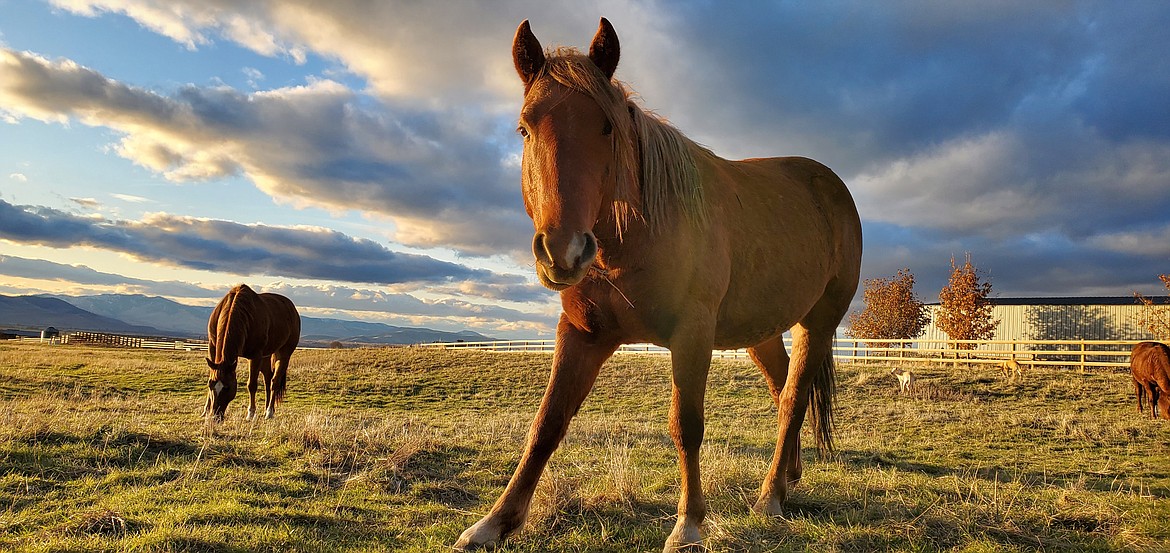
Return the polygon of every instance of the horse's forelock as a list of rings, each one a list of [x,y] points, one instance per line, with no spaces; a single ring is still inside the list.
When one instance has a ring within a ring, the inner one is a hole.
[[[633,218],[643,219],[653,227],[661,223],[672,203],[679,205],[687,218],[694,222],[705,220],[705,207],[700,180],[694,157],[696,152],[711,153],[689,139],[664,120],[644,110],[634,102],[633,94],[619,81],[607,78],[593,62],[574,48],[562,47],[547,53],[546,61],[537,78],[548,76],[563,85],[583,93],[594,99],[611,124],[616,179],[614,205],[614,214],[620,231]]]

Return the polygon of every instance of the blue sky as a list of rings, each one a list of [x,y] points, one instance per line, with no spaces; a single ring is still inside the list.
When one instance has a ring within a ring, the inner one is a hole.
[[[143,293],[209,306],[238,281],[288,295],[308,314],[519,337],[550,334],[559,309],[556,296],[535,284],[528,249],[532,228],[520,202],[516,124],[522,87],[511,66],[510,41],[523,18],[546,45],[587,45],[601,15],[611,19],[623,43],[617,77],[639,92],[643,103],[725,158],[806,155],[832,166],[851,187],[865,223],[864,278],[889,277],[905,266],[917,276],[919,296],[933,302],[946,279],[951,257],[969,252],[1001,297],[1163,294],[1156,274],[1170,272],[1170,100],[1170,7],[1161,2],[832,2],[828,3],[600,2],[585,8],[574,2],[351,2],[187,0],[0,0],[0,294]]]

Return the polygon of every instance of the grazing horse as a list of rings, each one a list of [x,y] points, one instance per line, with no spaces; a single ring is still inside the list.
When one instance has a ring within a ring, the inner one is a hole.
[[[236,395],[237,381],[236,370],[239,357],[249,359],[250,373],[247,386],[250,396],[248,420],[255,418],[258,374],[263,374],[266,388],[266,418],[273,419],[276,405],[282,400],[286,385],[289,359],[299,343],[301,321],[295,306],[288,298],[277,294],[267,293],[258,294],[243,283],[231,289],[214,309],[208,324],[208,354],[207,363],[210,368],[207,400],[202,414],[221,422],[228,405]]]
[[[1170,346],[1156,342],[1142,342],[1134,346],[1131,355],[1130,368],[1137,398],[1139,413],[1144,413],[1144,401],[1148,391],[1151,417],[1158,419],[1159,415],[1170,420]]]
[[[513,61],[525,88],[518,131],[522,138],[521,185],[525,208],[534,223],[533,250],[536,274],[543,285],[560,292],[562,307],[549,382],[512,478],[490,512],[462,534],[454,547],[464,549],[494,544],[523,526],[537,482],[608,357],[622,344],[648,342],[670,349],[672,385],[668,429],[679,453],[681,484],[677,521],[664,550],[702,547],[699,528],[707,510],[700,480],[700,448],[704,432],[704,393],[713,349],[746,348],[762,372],[779,415],[776,448],[754,509],[765,514],[779,514],[791,483],[801,478],[800,431],[808,407],[821,453],[831,452],[834,367],[831,352],[834,334],[858,286],[862,239],[857,207],[841,179],[821,163],[797,157],[729,161],[722,159],[634,103],[627,89],[612,77],[619,62],[619,39],[610,23],[603,18],[586,56],[566,47],[545,53],[525,20],[514,35]],[[793,343],[791,358],[783,343],[783,332],[791,330]]]

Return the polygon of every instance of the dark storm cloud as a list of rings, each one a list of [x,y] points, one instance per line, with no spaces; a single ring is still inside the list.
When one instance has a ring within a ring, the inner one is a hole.
[[[619,76],[643,81],[643,93],[672,104],[655,106],[720,152],[744,155],[800,154],[818,158],[838,170],[853,189],[866,225],[865,276],[890,276],[901,266],[911,267],[936,295],[949,272],[949,258],[969,251],[993,275],[997,288],[1011,295],[1095,294],[1128,296],[1134,289],[1158,293],[1157,273],[1170,271],[1170,256],[1160,244],[1170,233],[1170,96],[1170,33],[1170,10],[1157,3],[1135,3],[1123,9],[1101,3],[956,3],[885,2],[809,7],[796,4],[688,4],[668,20],[679,39],[651,55],[685,59],[685,73],[706,73],[689,87],[680,86],[685,75],[643,67],[641,73],[619,71]]]
[[[117,221],[79,216],[48,208],[12,205],[0,199],[0,238],[16,242],[62,248],[84,245],[125,253],[134,257],[163,264],[244,275],[263,275],[381,284],[473,281],[495,284],[519,285],[523,279],[475,269],[421,255],[397,253],[371,240],[357,239],[335,231],[317,228],[291,228],[179,217],[164,214],[153,215],[142,221]]]

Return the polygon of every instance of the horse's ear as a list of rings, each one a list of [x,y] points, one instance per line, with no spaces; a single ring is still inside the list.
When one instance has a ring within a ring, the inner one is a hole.
[[[601,18],[598,29],[590,45],[588,57],[600,69],[607,79],[611,78],[616,70],[620,55],[620,47],[616,31],[606,18]]]
[[[525,19],[517,29],[513,45],[513,59],[516,70],[527,88],[545,63],[545,58],[542,47],[530,28],[529,21]]]
[[[215,370],[216,370],[216,368],[213,362],[210,358],[205,358],[208,365],[210,369]]]

